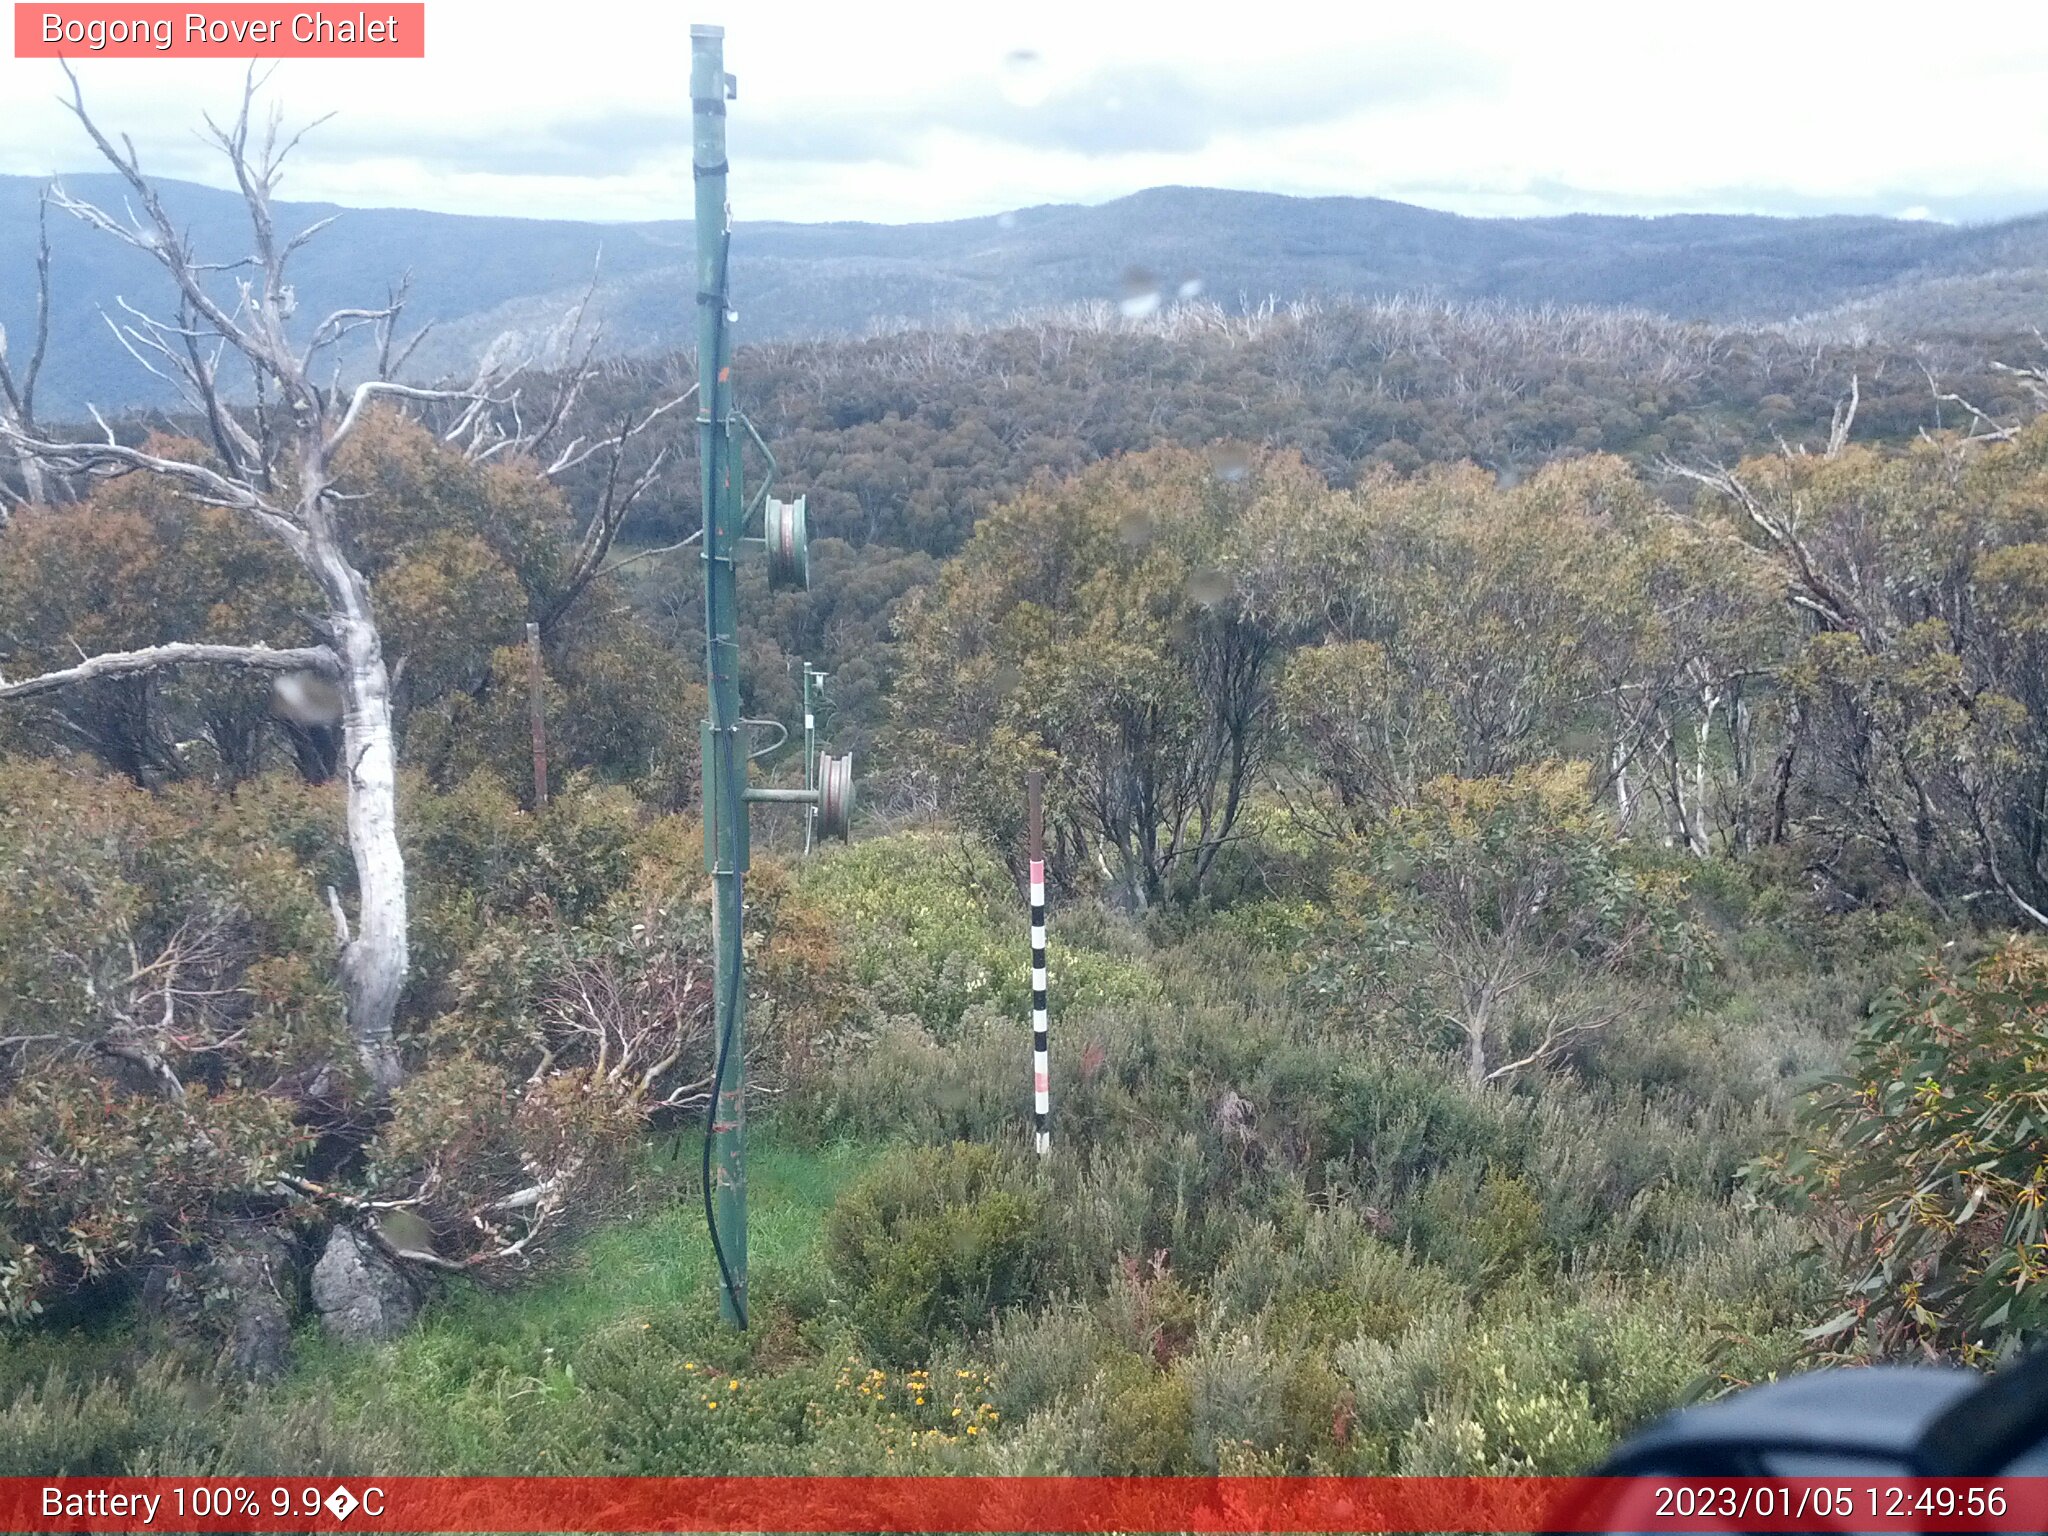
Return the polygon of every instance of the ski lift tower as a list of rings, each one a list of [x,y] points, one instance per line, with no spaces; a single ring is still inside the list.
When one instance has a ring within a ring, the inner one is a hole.
[[[701,553],[704,576],[708,715],[701,728],[703,803],[707,867],[714,881],[715,1057],[702,1165],[705,1215],[719,1275],[721,1310],[727,1322],[744,1330],[747,1320],[743,883],[749,860],[748,809],[753,801],[807,805],[819,837],[848,837],[853,795],[851,757],[844,755],[806,763],[805,789],[753,788],[746,783],[750,753],[740,735],[752,723],[740,715],[736,564],[743,544],[765,545],[770,586],[806,590],[809,576],[806,503],[770,498],[775,460],[733,401],[731,351],[734,314],[729,290],[730,226],[725,115],[737,83],[723,68],[723,28],[693,25],[691,77],[698,383],[697,431],[703,514]],[[746,497],[738,424],[761,451],[768,467],[753,504]],[[756,505],[762,510],[762,532],[757,540],[743,533]]]

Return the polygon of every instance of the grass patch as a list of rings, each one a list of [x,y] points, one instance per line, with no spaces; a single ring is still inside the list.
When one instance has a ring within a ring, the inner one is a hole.
[[[703,1226],[693,1137],[685,1135],[672,1162],[665,1148],[650,1160],[648,1180],[673,1182],[674,1198],[597,1231],[565,1254],[532,1287],[505,1295],[462,1286],[436,1300],[413,1333],[379,1350],[337,1347],[309,1326],[300,1341],[300,1362],[279,1396],[321,1401],[344,1421],[394,1430],[421,1470],[480,1473],[537,1470],[559,1444],[565,1463],[588,1464],[567,1450],[577,1418],[590,1410],[578,1381],[578,1360],[649,1334],[648,1347],[684,1351],[726,1370],[789,1349],[789,1294],[816,1283],[828,1213],[838,1192],[868,1159],[869,1150],[847,1142],[806,1150],[759,1141],[749,1151],[749,1255],[754,1327],[742,1338],[719,1322],[715,1264]]]

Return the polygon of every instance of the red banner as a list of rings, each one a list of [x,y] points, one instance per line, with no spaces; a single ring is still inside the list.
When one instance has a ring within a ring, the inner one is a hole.
[[[0,1529],[12,1532],[976,1532],[1182,1532],[2032,1531],[2048,1530],[2048,1479],[1784,1479],[804,1477],[794,1478],[110,1478],[0,1478]]]
[[[96,3],[27,3],[14,4],[14,50],[16,58],[281,58],[302,57],[425,58],[425,3],[374,2],[367,6],[230,3],[193,5]]]

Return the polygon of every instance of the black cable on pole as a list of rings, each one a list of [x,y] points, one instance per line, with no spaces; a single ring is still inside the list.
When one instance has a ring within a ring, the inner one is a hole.
[[[746,1300],[734,1282],[718,1229],[713,1195],[712,1158],[719,1098],[722,1092],[739,992],[739,966],[734,966],[732,971],[706,1116],[702,1150],[702,1195],[707,1229],[726,1294],[731,1297],[739,1330],[745,1331],[748,1325]]]
[[[718,1112],[738,1007],[743,951],[743,898],[735,900],[735,920],[742,930],[734,935],[736,962],[730,969],[710,1095],[706,1111],[701,1163],[703,1204],[707,1230],[726,1295],[731,1298],[738,1327],[744,1332],[748,1323],[745,1298],[736,1283],[722,1242],[715,1209],[712,1162]],[[716,289],[699,295],[700,302],[716,302],[713,367],[724,348],[724,334],[728,313],[730,228],[726,230],[721,244]],[[728,788],[737,769],[727,742],[719,742],[716,749],[722,754],[722,781]],[[739,874],[737,868],[731,873],[738,891]],[[747,814],[743,800],[738,814]],[[714,435],[720,423],[713,419]],[[705,402],[707,411],[714,402]]]

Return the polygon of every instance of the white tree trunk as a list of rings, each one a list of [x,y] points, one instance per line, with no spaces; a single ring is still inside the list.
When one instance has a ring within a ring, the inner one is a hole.
[[[1481,1007],[1469,1006],[1461,1025],[1465,1038],[1465,1064],[1469,1085],[1475,1089],[1483,1088],[1488,1081],[1487,1038],[1489,1024],[1485,1012]]]
[[[1709,746],[1714,717],[1722,701],[1716,689],[1708,688],[1701,691],[1701,713],[1696,727],[1694,773],[1694,808],[1691,829],[1690,847],[1695,856],[1705,859],[1711,851],[1709,828]]]
[[[24,453],[17,457],[16,462],[23,479],[26,500],[29,505],[48,505],[50,500],[48,483],[43,465],[35,456]],[[0,530],[8,525],[10,513],[4,502],[0,502]],[[12,426],[21,427],[18,421],[0,405],[0,416],[4,416]]]
[[[396,757],[388,672],[364,581],[329,544],[318,565],[336,605],[328,620],[341,664],[347,828],[358,887],[357,923],[342,947],[341,974],[351,1035],[379,1096],[397,1088],[403,1074],[394,1037],[394,1018],[409,968],[407,884],[397,827]]]

